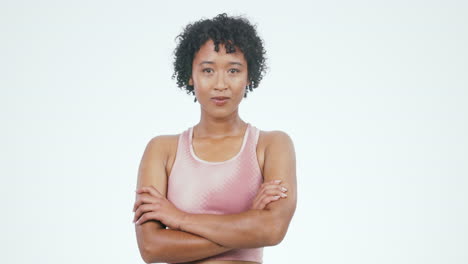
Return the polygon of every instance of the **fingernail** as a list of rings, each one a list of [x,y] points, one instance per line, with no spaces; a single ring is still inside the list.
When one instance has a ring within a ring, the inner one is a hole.
[[[280,196],[275,196],[272,198],[276,199],[279,199]]]
[[[278,183],[282,182],[280,181],[282,180],[276,180],[273,182]]]
[[[287,197],[287,194],[283,193],[281,193],[282,198],[283,197]]]
[[[281,187],[281,190],[284,192],[288,190],[284,187]]]

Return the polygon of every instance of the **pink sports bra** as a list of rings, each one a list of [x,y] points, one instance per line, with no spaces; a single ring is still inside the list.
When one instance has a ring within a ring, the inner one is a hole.
[[[256,154],[256,147],[259,136],[259,129],[247,122],[247,128],[244,134],[242,146],[238,154],[228,160],[220,162],[211,162],[203,160],[196,156],[192,146],[193,128],[192,126],[179,135],[176,157],[168,181],[167,198],[178,208],[189,213],[198,214],[234,214],[249,210],[263,180]],[[204,259],[207,260],[234,260],[258,262],[262,263],[263,248],[253,248],[249,249],[235,249]]]

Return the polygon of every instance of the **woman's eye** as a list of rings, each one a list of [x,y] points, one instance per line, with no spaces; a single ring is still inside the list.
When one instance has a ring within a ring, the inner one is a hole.
[[[208,68],[206,68],[202,70],[203,72],[212,73],[212,69]]]
[[[230,73],[235,73],[240,71],[237,69],[230,69],[230,71],[229,69]]]

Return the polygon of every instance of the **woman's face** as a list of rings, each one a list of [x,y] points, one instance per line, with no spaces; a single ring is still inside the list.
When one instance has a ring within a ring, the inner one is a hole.
[[[194,86],[195,95],[203,110],[208,112],[217,116],[229,114],[237,110],[239,105],[243,98],[248,81],[248,72],[247,63],[242,52],[236,46],[236,52],[227,54],[223,43],[219,45],[219,52],[215,52],[213,40],[209,39],[200,49],[195,55],[192,65],[192,76],[189,81],[189,84]],[[229,99],[221,100],[217,100],[212,97],[226,97]]]

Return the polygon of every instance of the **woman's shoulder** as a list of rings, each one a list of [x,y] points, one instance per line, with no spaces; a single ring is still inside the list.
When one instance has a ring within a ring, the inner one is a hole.
[[[174,141],[177,142],[178,135],[175,135],[166,134],[162,135],[158,135],[154,136],[148,140],[146,146],[145,150],[148,154],[154,158],[162,159],[164,162],[167,161],[168,154],[169,154],[172,147]]]
[[[181,134],[164,134],[160,135],[157,135],[150,139],[150,144],[156,147],[156,146],[161,150],[162,150],[167,153],[167,151],[171,149],[175,146],[177,146],[178,139],[180,135]]]
[[[259,134],[260,132],[259,139],[259,144],[261,144],[267,147],[272,144],[285,142],[289,142],[292,143],[292,139],[288,133],[282,130],[260,130],[259,128]]]
[[[151,141],[156,141],[165,144],[170,143],[172,141],[177,140],[180,135],[181,134],[163,134],[161,135],[157,135],[152,138]]]

